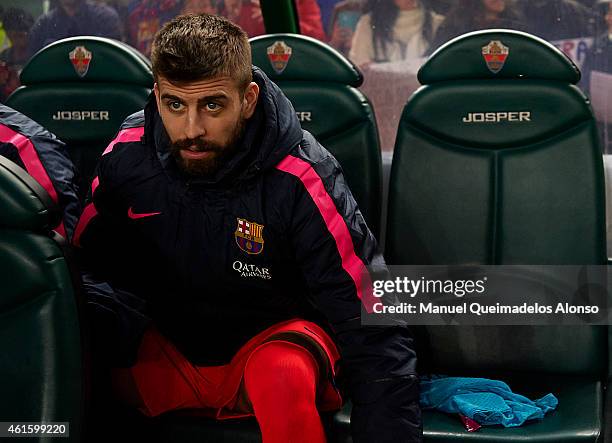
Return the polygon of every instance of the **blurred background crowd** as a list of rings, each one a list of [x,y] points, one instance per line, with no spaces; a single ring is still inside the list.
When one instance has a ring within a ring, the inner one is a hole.
[[[591,94],[591,72],[612,74],[612,0],[296,0],[301,33],[328,43],[347,56],[367,73],[373,66],[406,62],[418,67],[426,57],[447,41],[466,32],[489,28],[508,28],[530,32],[547,40],[563,50],[583,71],[582,89]],[[251,37],[266,33],[258,0],[3,0],[0,9],[0,103],[19,85],[19,72],[30,57],[45,45],[69,36],[90,35],[110,37],[127,42],[148,57],[154,34],[164,23],[179,14],[206,12],[225,16],[240,25]]]

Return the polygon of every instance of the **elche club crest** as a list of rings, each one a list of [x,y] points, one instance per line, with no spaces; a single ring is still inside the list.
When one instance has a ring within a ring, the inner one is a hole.
[[[74,50],[69,53],[69,58],[77,74],[82,78],[87,74],[92,58],[92,52],[88,51],[84,46],[77,46]]]
[[[491,40],[487,45],[482,47],[482,54],[489,70],[493,73],[496,74],[502,69],[509,54],[509,47],[505,46],[501,41],[497,40]]]
[[[263,231],[264,225],[259,224],[245,220],[246,219],[237,218],[237,227],[235,233],[234,232],[236,242],[242,251],[252,255],[261,253],[264,246]]]
[[[277,74],[281,74],[285,69],[292,54],[292,48],[283,41],[275,41],[271,46],[267,47],[267,55],[270,62],[273,68]]]

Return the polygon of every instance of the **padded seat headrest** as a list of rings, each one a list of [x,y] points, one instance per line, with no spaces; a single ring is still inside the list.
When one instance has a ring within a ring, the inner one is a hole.
[[[482,149],[509,149],[543,141],[593,119],[587,98],[576,86],[540,80],[511,81],[497,80],[490,80],[486,82],[459,81],[424,86],[415,93],[404,110],[401,121],[441,141]],[[400,133],[404,128],[400,124]]]
[[[565,54],[546,41],[525,32],[501,29],[492,29],[468,33],[451,40],[436,50],[418,72],[418,79],[423,85],[452,80],[493,79],[517,79],[550,80],[576,84],[580,79],[580,71]]]
[[[76,143],[86,146],[106,145],[126,116],[142,108],[153,86],[153,78],[149,61],[135,49],[123,43],[107,38],[85,36],[68,38],[53,43],[40,50],[26,65],[21,74],[22,86],[9,97],[7,104],[32,118],[70,145]]]
[[[8,159],[0,155],[0,227],[15,229],[36,231],[49,230],[58,225],[61,218],[61,213],[59,208],[40,184],[33,179],[28,173]]]
[[[55,82],[72,82],[76,81],[89,83],[104,82],[130,84],[151,88],[153,84],[153,78],[148,60],[134,49],[123,43],[107,38],[87,36],[88,37],[73,37],[59,40],[38,51],[26,65],[20,74],[21,84],[28,85]]]
[[[126,116],[142,109],[150,92],[150,88],[116,83],[88,83],[80,84],[74,82],[70,83],[39,84],[23,86],[14,91],[6,104],[31,118],[56,135],[69,145],[76,143],[89,147],[108,144]]]
[[[253,64],[259,67],[274,81],[314,81],[336,83],[357,87],[363,83],[363,76],[359,70],[339,52],[327,45],[313,38],[295,34],[270,34],[250,39],[252,50]]]

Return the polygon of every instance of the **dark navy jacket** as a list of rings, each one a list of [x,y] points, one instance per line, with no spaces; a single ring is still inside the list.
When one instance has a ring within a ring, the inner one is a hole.
[[[54,202],[58,204],[63,212],[62,222],[54,229],[62,236],[70,240],[76,224],[80,209],[75,182],[75,170],[63,143],[47,130],[26,116],[5,105],[0,104],[0,155],[9,159],[27,171],[49,194]]]
[[[363,266],[378,260],[376,243],[344,180],[339,164],[310,134],[302,130],[289,100],[257,67],[253,75],[261,90],[254,116],[248,122],[239,152],[213,177],[207,180],[188,179],[181,174],[167,150],[168,139],[152,97],[144,111],[126,119],[118,136],[101,159],[93,185],[93,197],[78,224],[74,242],[82,247],[86,265],[110,285],[97,283],[88,276],[86,283],[94,324],[116,364],[130,364],[144,328],[150,320],[190,360],[199,365],[224,364],[252,336],[275,323],[297,317],[318,322],[329,331],[340,349],[343,379],[354,403],[352,424],[355,441],[418,441],[409,437],[419,433],[418,399],[412,338],[405,327],[376,328],[360,326],[362,288],[360,282]]]

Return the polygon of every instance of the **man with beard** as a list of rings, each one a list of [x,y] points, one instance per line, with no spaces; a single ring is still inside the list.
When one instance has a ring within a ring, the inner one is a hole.
[[[351,425],[354,442],[421,442],[420,414],[412,337],[406,327],[362,327],[360,319],[362,303],[368,308],[373,301],[367,290],[365,265],[382,262],[372,236],[344,180],[339,164],[310,134],[302,130],[291,103],[260,69],[251,66],[250,47],[245,32],[224,18],[203,14],[178,17],[165,25],[155,37],[152,54],[155,91],[143,111],[129,117],[100,160],[91,195],[74,235],[89,273],[84,278],[95,353],[113,366],[113,386],[122,400],[149,416],[182,409],[197,409],[217,418],[255,415],[265,442],[325,442],[319,411],[338,409],[342,403],[337,381],[353,402]]]

